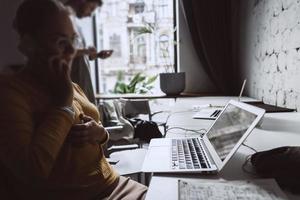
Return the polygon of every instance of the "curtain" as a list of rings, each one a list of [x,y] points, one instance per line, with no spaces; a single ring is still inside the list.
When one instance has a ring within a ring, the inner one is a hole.
[[[238,62],[237,57],[238,47],[237,49],[238,41],[238,21],[236,18],[238,9],[238,1],[230,0],[181,0],[181,1],[194,46],[200,61],[205,71],[216,86],[221,94],[226,95],[238,95],[240,77],[238,77]]]

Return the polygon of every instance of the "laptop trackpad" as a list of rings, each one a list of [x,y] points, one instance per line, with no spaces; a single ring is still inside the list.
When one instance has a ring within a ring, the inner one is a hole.
[[[170,149],[171,145],[171,139],[167,138],[162,139],[160,138],[156,139],[151,139],[150,146],[152,147],[156,146],[154,147],[159,146],[168,146]]]

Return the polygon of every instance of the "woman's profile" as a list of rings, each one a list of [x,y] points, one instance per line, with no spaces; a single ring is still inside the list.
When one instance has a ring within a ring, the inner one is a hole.
[[[106,143],[109,137],[100,122],[100,117],[96,107],[90,103],[78,85],[71,82],[70,75],[70,69],[76,50],[77,36],[70,19],[68,11],[62,4],[55,0],[25,0],[18,9],[14,22],[14,27],[19,36],[19,49],[27,59],[22,69],[13,75],[0,75],[0,165],[1,169],[0,176],[0,185],[5,187],[6,196],[0,195],[9,199],[81,199],[143,199],[147,190],[145,186],[131,180],[118,175],[107,162],[103,154],[102,145]]]

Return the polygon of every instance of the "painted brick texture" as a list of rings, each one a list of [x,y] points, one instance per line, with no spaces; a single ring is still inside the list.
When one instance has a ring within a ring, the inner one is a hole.
[[[274,105],[300,109],[300,0],[249,0],[245,1],[241,0],[242,6],[242,22],[241,51],[242,55],[241,64],[244,77],[248,79],[247,88],[247,92],[249,96],[257,98]]]

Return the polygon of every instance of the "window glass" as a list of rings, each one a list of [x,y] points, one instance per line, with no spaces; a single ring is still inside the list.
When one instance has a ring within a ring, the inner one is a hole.
[[[98,59],[99,74],[91,74],[99,77],[99,87],[101,93],[111,93],[117,81],[118,74],[122,73],[125,81],[129,81],[133,76],[140,72],[146,75],[157,75],[161,72],[166,72],[166,64],[174,69],[174,31],[173,0],[103,0],[103,5],[96,13],[97,42],[99,50],[106,50],[111,49],[114,51],[112,57],[102,60]],[[155,83],[155,87],[151,93],[160,93],[159,84],[159,78]]]

